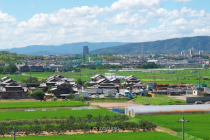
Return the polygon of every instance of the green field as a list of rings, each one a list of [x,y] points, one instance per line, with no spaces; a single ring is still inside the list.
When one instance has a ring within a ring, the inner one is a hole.
[[[210,136],[209,132],[210,128],[210,114],[186,114],[185,117],[186,120],[189,120],[189,122],[185,122],[185,133],[201,138],[205,140],[210,140]],[[182,131],[182,124],[177,122],[178,120],[182,119],[182,115],[156,115],[152,116],[139,116],[136,118],[147,120],[152,122],[163,127],[165,127],[171,129],[175,131],[180,132]]]
[[[182,100],[171,98],[165,95],[155,95],[155,97],[149,97],[141,96],[137,96],[137,98],[134,98],[134,101],[138,103],[146,104],[157,105],[174,105],[185,104],[187,103],[183,100]]]
[[[95,117],[99,115],[99,114],[103,116],[105,115],[109,115],[111,116],[115,114],[117,114],[116,113],[103,109],[84,109],[82,110],[64,110],[46,111],[27,111],[9,112],[0,112],[0,120],[10,120],[27,119],[35,119],[52,118],[59,118],[72,116],[77,117],[86,117],[87,114],[92,114],[94,118]]]
[[[5,74],[0,74],[0,78],[2,78],[6,76],[7,76],[15,80],[18,79],[16,80],[20,82],[24,79],[28,79],[30,77],[27,75],[19,75],[11,74],[7,74],[3,75]]]
[[[36,139],[43,140],[68,140],[72,139],[77,140],[109,140],[107,139],[114,140],[135,140],[139,139],[144,140],[181,140],[181,138],[166,133],[160,132],[131,132],[127,133],[109,133],[103,134],[105,133],[97,134],[87,134],[69,135],[62,135],[44,136],[37,136],[19,137],[15,138],[18,140],[38,140]],[[0,138],[3,140],[10,140],[11,138],[6,137],[4,138]]]
[[[86,104],[80,101],[39,101],[35,102],[0,102],[0,108],[27,108],[31,108],[46,107],[66,107],[81,106],[88,106],[88,104]]]
[[[156,71],[155,74],[150,72],[151,73],[144,73],[140,71],[118,72],[116,73],[120,76],[128,76],[133,75],[139,78],[140,78],[141,81],[145,83],[148,82],[153,82],[154,80],[159,84],[177,84],[181,82],[183,83],[192,84],[198,84],[199,82],[198,78],[199,74],[197,73],[191,73],[189,72],[193,70],[180,70],[182,71],[176,70],[178,71],[174,70],[174,71],[176,73],[170,74],[168,74],[167,71],[162,71],[160,68],[160,71]],[[81,69],[81,78],[83,81],[88,80],[90,80],[89,76],[91,77],[92,76],[97,73],[103,74],[108,73],[112,73],[106,69],[102,70],[98,70],[84,69],[85,68]],[[206,84],[210,86],[210,80],[204,80],[202,79],[204,78],[208,78],[210,79],[209,72],[210,74],[210,69],[203,69],[199,70],[195,70],[199,72],[200,72],[200,76],[202,76],[201,81],[201,85],[203,81],[205,81]],[[80,72],[67,72],[65,73],[49,73],[49,77],[50,76],[57,74],[61,74],[67,77],[75,78],[76,81],[79,77],[80,79]],[[36,76],[44,79],[48,77],[48,73],[46,72],[41,73],[35,72],[30,74],[33,76]],[[91,72],[92,74],[93,75],[87,75],[87,72]],[[29,76],[29,73],[25,73],[28,74]],[[173,69],[171,69],[172,71],[173,71]]]
[[[168,74],[167,71],[163,71],[160,69],[161,70],[154,72],[156,73],[143,73],[140,71],[138,71],[118,72],[118,75],[122,76],[126,76],[133,75],[139,78],[140,78],[141,82],[145,83],[150,82],[154,82],[154,81],[158,84],[177,84],[181,82],[183,83],[192,84],[199,84],[199,82],[198,78],[199,74],[197,73],[191,73],[189,72],[193,70],[180,70],[182,71],[177,70],[177,71],[172,69],[170,70],[176,72],[172,74]],[[200,72],[201,80],[201,84],[205,81],[205,82],[209,87],[210,85],[210,80],[205,80],[202,79],[204,78],[208,78],[210,79],[210,74],[209,76],[210,70],[210,69],[203,69],[199,70],[194,70]]]

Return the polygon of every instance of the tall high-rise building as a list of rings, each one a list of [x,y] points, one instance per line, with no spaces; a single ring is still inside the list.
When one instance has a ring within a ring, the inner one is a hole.
[[[83,46],[83,54],[89,54],[89,50],[88,46]]]
[[[199,50],[199,55],[203,55],[203,50],[201,50],[200,52]]]
[[[191,48],[189,52],[190,56],[191,56],[195,54],[194,48],[193,48],[192,49]]]

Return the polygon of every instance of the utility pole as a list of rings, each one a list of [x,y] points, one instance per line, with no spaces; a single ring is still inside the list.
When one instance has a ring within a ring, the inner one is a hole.
[[[154,75],[154,84],[155,82],[155,70],[153,71]]]
[[[184,121],[189,122],[189,120],[185,120],[184,118],[184,112],[183,114],[183,118],[178,121],[178,122],[182,122],[182,134],[183,132],[182,136],[182,140],[184,140],[184,122],[186,122]]]
[[[16,136],[16,129],[14,125],[14,133],[13,131],[14,135],[13,133],[14,137],[14,140],[15,140]]]
[[[30,89],[31,87],[31,68],[30,70]]]
[[[80,72],[80,80],[81,78],[81,63],[80,66],[80,70],[79,68]]]
[[[199,91],[200,89],[200,70],[199,72]]]

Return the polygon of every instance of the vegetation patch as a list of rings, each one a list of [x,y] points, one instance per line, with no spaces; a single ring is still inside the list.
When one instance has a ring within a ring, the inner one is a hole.
[[[185,133],[194,136],[198,138],[203,138],[201,139],[207,140],[210,138],[209,136],[210,124],[210,119],[208,119],[210,116],[210,114],[185,114],[185,119],[188,120],[189,120],[189,122],[185,122]],[[182,130],[182,124],[177,122],[179,121],[178,120],[182,119],[182,115],[155,115],[151,116],[139,116],[136,118],[147,120],[163,127],[164,127],[168,128],[177,132],[181,132]]]
[[[131,132],[127,133],[110,133],[92,134],[87,134],[69,135],[62,135],[44,136],[32,136],[22,137],[18,137],[19,140],[38,140],[36,139],[45,140],[50,140],[54,139],[63,140],[69,140],[71,137],[71,139],[80,140],[78,139],[84,140],[82,139],[89,140],[97,140],[117,139],[123,140],[134,139],[154,140],[181,140],[181,138],[166,133],[160,132]],[[4,140],[9,140],[12,138],[6,137],[5,137],[1,139]]]
[[[11,120],[28,119],[38,119],[49,118],[53,119],[64,118],[68,118],[69,116],[80,117],[86,117],[86,114],[92,114],[93,117],[95,117],[99,115],[104,116],[104,115],[108,115],[112,116],[116,114],[115,113],[104,109],[85,109],[81,110],[63,110],[45,111],[28,111],[10,112],[1,112],[0,119],[1,120]]]
[[[183,100],[175,99],[169,97],[165,95],[155,95],[155,97],[139,96],[136,97],[138,98],[134,98],[134,101],[138,103],[146,104],[155,105],[178,105],[185,104],[187,103]]]
[[[69,107],[84,106],[88,106],[88,104],[86,104],[80,101],[55,101],[57,102],[49,101],[38,101],[36,102],[0,102],[0,108],[27,108],[32,108],[47,107]]]

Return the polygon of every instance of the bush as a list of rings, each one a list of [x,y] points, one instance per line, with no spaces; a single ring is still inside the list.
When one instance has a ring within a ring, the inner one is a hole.
[[[41,100],[43,100],[44,94],[42,90],[38,89],[36,90],[32,93],[33,98],[34,97],[37,97]]]
[[[57,101],[57,97],[54,97],[54,99],[53,97],[51,101]]]
[[[209,78],[203,78],[203,80],[210,80]]]

